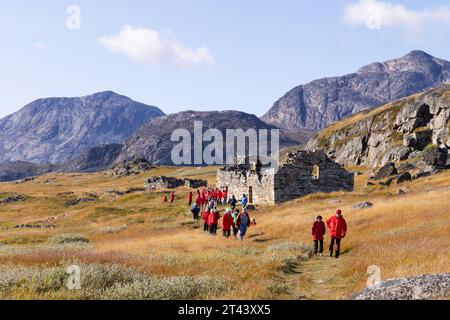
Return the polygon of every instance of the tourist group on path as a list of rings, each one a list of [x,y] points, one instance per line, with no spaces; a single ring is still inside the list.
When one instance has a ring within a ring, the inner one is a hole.
[[[193,219],[197,221],[201,218],[203,222],[203,231],[208,233],[213,236],[217,235],[219,221],[221,221],[221,227],[223,236],[229,238],[232,234],[236,239],[243,240],[248,228],[256,223],[255,219],[251,219],[247,211],[248,199],[245,193],[239,201],[242,206],[242,210],[236,209],[238,201],[234,195],[228,198],[228,189],[210,188],[201,190],[197,190],[195,201],[191,209]],[[231,207],[227,208],[222,217],[217,207],[219,205],[228,205]],[[190,192],[188,196],[188,202],[190,206],[194,200],[192,191]]]
[[[228,199],[228,190],[216,188],[204,188],[201,190],[197,190],[195,200],[192,190],[188,196],[188,203],[191,208],[193,219],[197,221],[201,218],[203,222],[203,231],[216,236],[220,219],[223,236],[228,238],[232,235],[237,239],[242,240],[251,225],[256,225],[256,219],[250,219],[247,209],[248,199],[244,193],[241,199],[237,200],[233,194]],[[314,245],[314,254],[317,256],[323,256],[324,237],[328,228],[330,237],[330,242],[329,253],[331,258],[334,254],[337,259],[340,255],[341,240],[346,236],[347,230],[347,224],[342,214],[342,210],[337,210],[335,214],[324,222],[322,216],[318,215],[312,226],[312,234]],[[176,194],[172,191],[169,195],[169,200],[165,194],[162,202],[173,202]],[[222,217],[217,207],[219,204],[224,205],[229,205]],[[242,206],[242,210],[236,209],[239,201]]]

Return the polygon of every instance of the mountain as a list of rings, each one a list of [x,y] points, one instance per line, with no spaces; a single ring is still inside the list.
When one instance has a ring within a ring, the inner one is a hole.
[[[0,182],[20,180],[28,177],[37,176],[50,172],[54,170],[54,166],[50,164],[37,164],[21,161],[17,161],[0,163]]]
[[[162,111],[156,107],[139,103],[110,91],[106,91],[83,97],[71,98],[49,98],[37,100],[27,105],[17,112],[0,120],[0,163],[5,162],[23,161],[35,163],[46,163],[59,164],[76,157],[95,145],[121,143],[134,133],[142,124],[151,119],[164,115]]]
[[[358,72],[339,77],[332,77],[313,81],[307,84],[296,87],[280,98],[261,119],[267,123],[290,129],[307,128],[319,130],[334,122],[338,121],[360,111],[376,107],[391,101],[424,91],[450,81],[450,62],[436,58],[422,51],[413,51],[403,57],[381,63],[377,62],[361,68]]]
[[[172,142],[171,139],[172,132],[176,129],[187,129],[193,137],[194,121],[202,121],[204,131],[210,128],[215,128],[221,131],[225,137],[224,133],[226,129],[241,129],[246,130],[250,128],[255,129],[275,129],[276,127],[266,124],[254,115],[249,114],[237,111],[216,111],[206,112],[186,111],[161,117],[151,120],[141,127],[125,144],[116,162],[116,163],[138,159],[145,159],[155,165],[173,165],[171,158],[171,154],[172,148],[179,142]],[[280,146],[287,146],[299,144],[291,137],[287,136],[280,132]]]
[[[361,112],[353,116],[335,123],[324,129],[317,134],[307,143],[306,148],[311,151],[324,150],[330,158],[343,165],[352,166],[360,165],[375,168],[386,166],[392,167],[391,163],[403,163],[403,166],[414,168],[420,167],[422,171],[433,172],[437,168],[446,168],[450,146],[450,84],[445,84],[440,87],[393,102],[373,110]]]

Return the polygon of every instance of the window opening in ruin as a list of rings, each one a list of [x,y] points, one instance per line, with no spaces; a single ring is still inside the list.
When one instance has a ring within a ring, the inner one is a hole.
[[[249,196],[248,201],[249,203],[253,203],[253,190],[252,186],[249,186],[249,190],[248,195]]]
[[[313,168],[312,173],[312,177],[314,180],[318,180],[319,179],[320,169],[318,165],[314,165]]]

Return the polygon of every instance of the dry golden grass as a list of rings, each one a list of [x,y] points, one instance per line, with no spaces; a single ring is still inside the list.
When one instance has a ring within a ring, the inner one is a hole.
[[[211,276],[227,280],[230,288],[217,298],[232,299],[276,299],[302,297],[309,299],[343,299],[364,288],[367,279],[366,270],[369,265],[379,265],[383,279],[429,273],[450,272],[450,233],[450,173],[447,172],[401,185],[408,193],[397,197],[397,187],[364,187],[368,175],[362,174],[356,178],[356,191],[351,193],[316,194],[274,207],[260,207],[250,214],[257,219],[258,225],[251,228],[245,241],[208,236],[201,231],[201,226],[191,221],[187,200],[188,188],[176,189],[177,198],[173,204],[162,204],[163,191],[139,192],[121,196],[112,195],[108,189],[125,190],[131,187],[141,187],[146,177],[157,175],[187,176],[206,179],[214,185],[216,168],[157,168],[146,174],[120,178],[111,177],[101,173],[76,175],[49,174],[23,184],[0,183],[0,192],[23,194],[31,197],[25,201],[0,206],[0,226],[7,229],[0,229],[0,264],[38,266],[59,264],[72,261],[87,263],[116,263],[129,267],[139,268],[152,275]],[[338,207],[342,209],[349,225],[348,235],[342,242],[343,254],[338,260],[329,257],[306,259],[307,253],[294,250],[270,250],[270,246],[278,243],[311,244],[310,228],[315,215],[331,216]],[[91,242],[78,246],[70,244],[60,247],[48,242],[49,238],[63,234],[81,234]],[[66,201],[78,197],[85,197],[87,193],[98,193],[97,201],[66,207]],[[11,228],[17,224],[54,224],[56,228],[29,229]],[[352,209],[352,205],[369,200],[375,207],[362,210]],[[13,291],[4,297],[18,296]],[[31,294],[25,298],[43,297]]]

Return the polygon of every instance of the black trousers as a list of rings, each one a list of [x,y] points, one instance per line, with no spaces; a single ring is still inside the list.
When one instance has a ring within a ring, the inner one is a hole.
[[[208,223],[204,223],[204,232],[205,232],[209,231],[209,227]]]
[[[226,230],[223,230],[223,236],[228,237],[226,238],[230,237],[231,233],[230,229]]]
[[[340,253],[340,249],[341,239],[339,239],[332,237],[331,240],[330,248],[329,249],[330,253],[333,253],[334,249],[334,245],[336,241],[336,253],[338,254]]]
[[[235,236],[236,237],[238,232],[238,228],[234,226],[233,227],[233,236]]]
[[[193,215],[193,219],[197,221],[198,221],[199,217],[199,213],[192,213]]]
[[[314,240],[314,254],[323,253],[323,240]]]
[[[216,234],[217,232],[217,224],[211,224],[210,227],[210,233],[212,234]]]

